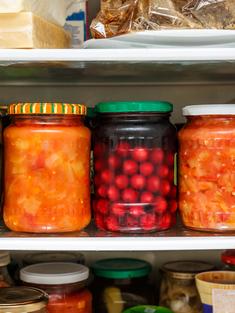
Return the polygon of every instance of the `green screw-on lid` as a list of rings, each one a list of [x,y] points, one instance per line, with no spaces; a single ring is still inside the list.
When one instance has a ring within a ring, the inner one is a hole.
[[[95,262],[92,267],[95,275],[101,277],[113,279],[120,279],[137,278],[147,276],[151,271],[151,265],[147,262],[142,260],[125,258],[118,258],[116,259],[106,259]]]
[[[131,308],[128,309],[123,312],[124,313],[173,313],[172,311],[168,309],[163,307],[152,306],[146,305],[142,305],[144,306],[138,306]]]
[[[171,103],[163,101],[148,101],[144,102],[102,102],[96,105],[95,110],[99,113],[115,113],[142,112],[146,112],[165,113],[169,113],[173,111],[173,106]]]

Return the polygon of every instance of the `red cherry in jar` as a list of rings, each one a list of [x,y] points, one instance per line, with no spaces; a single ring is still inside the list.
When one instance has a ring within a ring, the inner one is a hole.
[[[169,173],[169,169],[168,166],[167,166],[163,164],[164,165],[160,165],[157,170],[157,175],[161,177],[161,178],[165,178],[168,177]]]
[[[104,167],[103,161],[99,159],[97,159],[94,163],[94,167],[96,172],[98,172],[102,171],[102,170]]]
[[[115,203],[111,206],[111,210],[113,214],[119,217],[121,217],[125,215],[126,211],[125,206],[121,204],[117,203]]]
[[[152,150],[151,155],[151,159],[153,163],[158,164],[162,163],[164,158],[164,151],[160,148],[156,148]]]
[[[117,169],[120,165],[120,158],[119,160],[118,156],[114,155],[110,155],[108,158],[108,163],[109,167],[113,169]]]
[[[105,198],[107,195],[107,187],[104,185],[102,185],[98,187],[97,192],[100,197]]]
[[[143,162],[147,160],[149,155],[148,150],[147,148],[141,147],[137,147],[133,149],[132,155],[133,159],[137,161],[138,162]]]
[[[144,208],[143,206],[139,205],[134,205],[136,206],[131,206],[129,210],[130,215],[135,216],[133,217],[138,217],[144,214],[145,213]]]
[[[166,157],[166,162],[168,166],[173,167],[174,166],[175,158],[175,154],[173,153],[168,153]]]
[[[129,178],[125,175],[118,175],[117,177],[116,175],[115,182],[116,186],[120,189],[122,190],[123,189],[127,188],[129,184]]]
[[[103,156],[105,152],[105,145],[103,144],[95,144],[94,149],[94,156],[97,157],[103,157]]]
[[[167,209],[168,205],[166,200],[162,197],[159,196],[155,198],[155,204],[154,209],[157,214],[163,214]]]
[[[161,183],[160,191],[161,195],[165,196],[168,195],[171,189],[171,187],[170,183],[166,180],[162,180]]]
[[[122,194],[122,198],[124,202],[131,203],[136,203],[136,202],[138,198],[138,194],[135,190],[128,188],[129,189],[125,189]]]
[[[155,230],[156,226],[156,222],[157,220],[155,214],[151,214],[150,213],[143,215],[140,220],[140,224],[142,229],[147,230]]]
[[[140,173],[145,176],[149,176],[153,173],[154,169],[154,167],[152,163],[150,162],[145,162],[141,164],[140,167]]]
[[[107,191],[108,198],[112,201],[116,201],[119,200],[120,196],[119,191],[115,186],[110,186]]]
[[[134,188],[138,190],[142,190],[145,187],[146,183],[146,178],[144,176],[136,174],[135,176],[134,174],[131,178],[131,186]]]
[[[138,219],[132,216],[128,216],[126,220],[126,222],[127,228],[131,229],[133,228],[137,229],[135,228],[139,228],[139,224]]]
[[[123,166],[123,170],[125,174],[130,175],[135,175],[133,174],[137,173],[138,169],[138,166],[136,162],[130,159],[125,161],[124,160]]]
[[[147,191],[142,193],[140,199],[142,204],[143,203],[152,204],[154,200],[154,197],[152,193]]]
[[[128,142],[121,142],[121,144],[120,142],[116,148],[116,150],[117,154],[123,158],[129,157],[128,156],[130,152],[131,148]]]
[[[119,230],[119,226],[118,219],[114,216],[110,216],[106,218],[106,222],[107,228],[109,231],[117,231]]]
[[[168,214],[166,214],[162,217],[160,218],[159,227],[159,228],[163,230],[168,229],[171,225],[172,220],[171,215],[167,213]]]
[[[101,199],[97,201],[96,206],[97,211],[102,214],[107,214],[109,210],[109,201],[102,199]]]
[[[174,200],[170,200],[169,203],[169,210],[171,213],[175,213],[176,212],[178,207],[177,203],[178,202]]]
[[[159,178],[155,176],[150,176],[152,177],[148,178],[147,185],[147,189],[152,192],[158,192],[160,188],[160,185],[161,183]]]
[[[101,173],[101,179],[104,183],[108,184],[112,183],[114,176],[113,178],[113,174],[110,170],[106,169],[107,170],[103,170]]]

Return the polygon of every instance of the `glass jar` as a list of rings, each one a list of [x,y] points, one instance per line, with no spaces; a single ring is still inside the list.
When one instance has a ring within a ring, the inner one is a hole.
[[[176,223],[175,213],[177,209],[176,194],[176,188],[174,178],[174,164],[176,149],[176,129],[169,121],[172,105],[166,102],[117,102],[113,103],[101,103],[96,106],[97,116],[94,137],[95,196],[94,209],[96,225],[102,230],[128,232],[134,233],[166,230]]]
[[[185,127],[179,132],[179,206],[184,225],[192,229],[208,231],[218,231],[222,232],[235,230],[235,105],[204,105],[200,106],[190,106],[183,109],[184,116],[186,116],[188,121]]]
[[[92,313],[92,298],[91,294],[87,288],[87,282],[89,275],[89,269],[83,265],[71,263],[64,263],[44,263],[28,266],[20,270],[20,279],[24,284],[44,290],[49,296],[49,301],[47,309],[49,313]]]
[[[40,252],[38,253],[33,253],[27,254],[23,257],[22,262],[23,267],[39,263],[47,263],[56,262],[84,264],[85,262],[85,258],[83,254],[82,253],[72,252]]]
[[[42,291],[34,288],[22,287],[13,287],[9,288],[0,288],[0,313],[47,313],[46,307],[48,299],[47,295]]]
[[[223,252],[221,256],[221,260],[224,265],[224,266],[223,270],[230,271],[228,270],[232,271],[235,271],[235,250],[227,250]]]
[[[13,282],[9,274],[7,266],[9,265],[11,261],[10,258],[10,254],[7,252],[0,252],[0,288],[2,288],[9,287],[13,285]]]
[[[209,271],[214,269],[214,266],[210,264],[202,262],[182,261],[177,262],[171,262],[167,263],[163,266],[161,270],[162,274],[162,278],[160,294],[160,305],[167,307],[175,313],[202,313],[202,304],[196,287],[195,280],[195,275],[199,273]]]
[[[5,162],[4,195],[4,221],[11,230],[16,231],[41,233],[78,231],[89,224],[91,215],[90,210],[90,184],[89,173],[90,151],[90,130],[84,126],[82,116],[86,114],[86,107],[82,105],[49,103],[22,103],[10,106],[11,124],[4,131],[4,156]]]
[[[121,312],[126,309],[136,305],[147,304],[153,304],[154,299],[152,287],[149,283],[148,279],[151,269],[150,264],[142,260],[134,259],[116,258],[118,259],[108,259],[97,261],[92,267],[94,275],[94,280],[92,289],[94,300],[93,304],[95,313],[106,313]]]

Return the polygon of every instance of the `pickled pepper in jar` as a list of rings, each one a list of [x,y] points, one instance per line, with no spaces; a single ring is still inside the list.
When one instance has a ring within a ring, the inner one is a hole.
[[[11,117],[11,123],[4,131],[4,157],[5,161],[4,176],[4,201],[3,210],[5,223],[12,231],[17,231],[41,233],[78,231],[87,226],[91,219],[90,206],[90,180],[89,176],[90,160],[90,139],[91,135],[89,129],[84,126],[83,117],[86,113],[85,105],[50,103],[20,103],[11,105],[8,110]]]

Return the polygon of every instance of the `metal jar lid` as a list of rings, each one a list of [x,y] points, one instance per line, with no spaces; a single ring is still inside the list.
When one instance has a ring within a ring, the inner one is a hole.
[[[205,262],[191,261],[178,261],[176,262],[171,262],[164,264],[161,270],[171,277],[173,278],[180,279],[194,279],[196,274],[203,272],[210,271],[214,269],[214,265]]]
[[[0,288],[0,313],[27,313],[36,312],[46,307],[48,301],[48,297],[46,293],[41,290],[35,288],[27,287],[12,287],[8,288]]]

